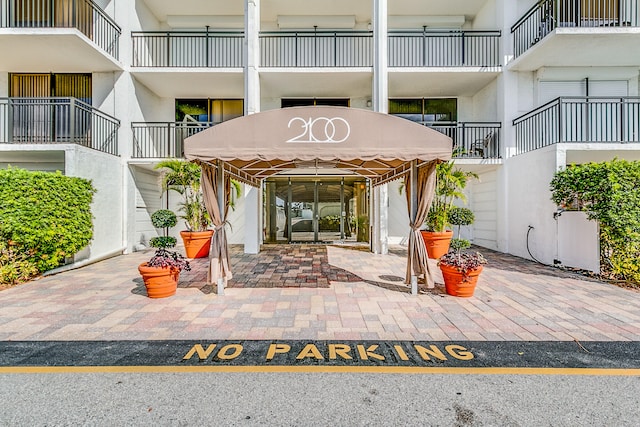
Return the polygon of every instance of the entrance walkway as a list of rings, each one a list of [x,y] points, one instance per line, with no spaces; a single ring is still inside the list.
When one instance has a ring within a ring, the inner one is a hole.
[[[440,287],[417,296],[410,295],[402,281],[405,269],[405,248],[397,247],[384,256],[347,246],[295,245],[287,247],[267,247],[258,255],[244,255],[238,247],[234,248],[232,262],[235,276],[223,296],[217,296],[205,282],[205,262],[194,261],[194,271],[182,274],[178,291],[174,297],[157,300],[147,298],[136,266],[150,257],[150,252],[121,256],[79,269],[44,278],[0,292],[0,340],[111,340],[212,339],[418,340],[422,341],[459,340],[502,341],[576,340],[618,341],[637,340],[640,335],[640,293],[600,282],[503,254],[482,250],[489,262],[482,274],[474,298],[464,299],[446,296]],[[439,271],[433,262],[436,282],[443,283]]]

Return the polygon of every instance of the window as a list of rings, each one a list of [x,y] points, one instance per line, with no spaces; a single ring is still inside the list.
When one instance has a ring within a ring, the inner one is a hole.
[[[348,98],[283,98],[281,101],[281,108],[304,106],[313,106],[317,105],[328,106],[336,106],[349,107],[350,103]]]
[[[432,99],[426,98],[420,98],[416,99],[389,99],[389,114],[396,115],[412,121],[424,123],[441,122],[453,122],[457,121],[457,99],[453,98]]]
[[[243,99],[176,99],[175,117],[176,121],[208,122],[219,123],[238,117],[243,116],[244,112]]]
[[[91,104],[92,98],[92,81],[91,74],[19,74],[11,74],[9,94],[12,97],[74,97],[79,99],[88,104]]]

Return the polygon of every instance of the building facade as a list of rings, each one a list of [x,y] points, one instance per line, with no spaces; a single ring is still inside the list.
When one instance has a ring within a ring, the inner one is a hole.
[[[91,179],[98,190],[94,201],[95,239],[82,257],[93,259],[143,247],[159,232],[151,226],[150,214],[161,207],[177,208],[177,199],[160,191],[155,165],[162,159],[182,157],[185,138],[229,119],[274,109],[306,105],[335,105],[388,113],[429,126],[451,137],[458,152],[457,165],[480,176],[467,187],[468,205],[476,215],[476,223],[463,231],[476,245],[542,261],[598,269],[597,227],[575,212],[560,213],[550,199],[549,183],[555,171],[572,163],[640,157],[640,15],[638,0],[364,0],[311,2],[296,0],[93,0],[0,0],[0,164],[43,170],[60,170],[67,174]],[[262,189],[245,191],[231,214],[230,243],[245,243],[248,249],[270,242],[354,240],[368,241],[375,252],[385,253],[388,244],[402,242],[409,230],[405,197],[399,181],[372,190],[366,181],[317,162],[292,173],[265,180]]]

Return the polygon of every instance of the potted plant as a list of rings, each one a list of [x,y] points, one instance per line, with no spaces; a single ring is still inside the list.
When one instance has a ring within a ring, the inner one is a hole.
[[[438,264],[441,270],[445,284],[447,294],[460,297],[469,297],[473,296],[479,275],[487,261],[480,252],[462,252],[462,250],[470,247],[470,242],[464,239],[456,238],[451,241],[451,248],[453,249],[439,259]]]
[[[189,263],[182,255],[167,249],[175,246],[176,242],[175,238],[167,235],[168,228],[176,225],[177,221],[176,215],[171,210],[160,210],[151,215],[152,224],[157,228],[164,228],[164,236],[155,237],[150,240],[150,246],[157,248],[152,258],[147,262],[140,264],[138,269],[143,278],[149,298],[161,298],[170,296],[176,293],[179,276],[180,271],[185,270],[189,271],[190,267]]]
[[[201,168],[196,164],[182,160],[172,159],[159,162],[155,168],[162,170],[162,187],[165,191],[172,190],[181,195],[183,199],[179,206],[182,213],[180,218],[184,219],[187,229],[180,232],[184,245],[187,258],[198,258],[208,256],[213,230],[208,229],[210,223],[210,219],[204,204],[200,186]]]
[[[425,223],[427,229],[421,231],[429,257],[435,259],[439,258],[447,253],[453,233],[450,229],[451,223],[449,217],[449,213],[454,207],[454,200],[459,199],[466,203],[466,197],[463,191],[466,187],[469,180],[473,178],[478,178],[477,174],[471,172],[467,172],[455,167],[453,160],[436,165],[436,184],[435,195]]]

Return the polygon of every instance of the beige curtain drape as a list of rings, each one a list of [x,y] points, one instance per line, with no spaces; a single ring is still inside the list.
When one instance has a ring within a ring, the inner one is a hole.
[[[425,245],[421,235],[420,230],[426,219],[434,197],[436,180],[436,161],[433,161],[417,169],[417,186],[416,190],[417,200],[417,208],[415,217],[412,217],[411,184],[411,180],[409,174],[405,175],[405,186],[407,198],[407,203],[411,229],[409,239],[407,258],[406,283],[410,284],[412,275],[422,278],[427,287],[433,287],[434,283],[428,262],[428,257]]]
[[[217,168],[205,163],[201,164],[202,169],[201,180],[201,186],[203,193],[205,206],[210,216],[214,229],[209,256],[210,264],[208,278],[209,282],[217,282],[218,278],[222,278],[226,281],[232,278],[232,275],[225,228],[228,209],[228,200],[230,192],[230,177],[222,172],[222,168]],[[221,179],[224,179],[224,194],[218,195],[218,185]],[[221,213],[219,206],[219,196],[224,198],[224,209]]]

